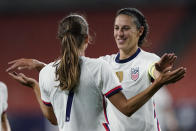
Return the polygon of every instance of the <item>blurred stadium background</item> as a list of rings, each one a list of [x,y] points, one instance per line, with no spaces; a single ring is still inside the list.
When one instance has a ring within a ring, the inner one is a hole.
[[[9,97],[8,103],[9,103],[8,115],[11,125],[13,131],[48,131],[47,123],[41,114],[39,106],[31,89],[23,87],[9,77],[5,71],[8,67],[7,63],[12,60],[23,57],[28,58],[35,58],[47,63],[54,60],[58,57],[60,44],[56,38],[57,26],[60,19],[71,12],[78,12],[85,15],[90,25],[90,31],[94,38],[94,42],[87,50],[86,56],[95,57],[107,54],[115,53],[118,51],[113,38],[113,24],[116,11],[121,8],[128,7],[135,7],[142,11],[146,17],[150,28],[150,32],[148,38],[148,44],[143,48],[148,51],[154,52],[160,56],[165,52],[174,52],[178,57],[176,65],[182,65],[187,67],[187,73],[185,78],[179,82],[170,86],[169,90],[173,98],[173,104],[177,117],[181,131],[196,131],[196,75],[196,50],[196,0],[111,0],[30,0],[0,0],[0,48],[0,80],[6,83],[8,87]],[[26,74],[38,79],[38,73],[29,71],[25,71]]]

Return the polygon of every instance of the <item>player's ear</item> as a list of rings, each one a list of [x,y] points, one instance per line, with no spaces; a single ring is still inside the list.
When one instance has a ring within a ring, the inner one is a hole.
[[[85,50],[88,46],[89,42],[89,37],[87,36],[84,40],[84,48]]]
[[[88,34],[85,38],[84,43],[87,44],[89,43],[89,38]]]
[[[144,26],[141,26],[139,30],[139,36],[141,36],[142,35],[144,30]]]

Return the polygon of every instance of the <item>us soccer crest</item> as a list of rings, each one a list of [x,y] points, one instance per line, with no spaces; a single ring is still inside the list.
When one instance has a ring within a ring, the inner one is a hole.
[[[139,67],[133,67],[135,68],[131,68],[131,79],[135,81],[139,78]]]

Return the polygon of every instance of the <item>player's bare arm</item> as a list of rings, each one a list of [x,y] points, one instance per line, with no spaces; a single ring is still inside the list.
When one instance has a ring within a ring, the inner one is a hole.
[[[166,84],[174,83],[178,81],[183,78],[186,72],[186,69],[182,67],[181,67],[177,69],[172,71],[169,71],[169,68],[165,69],[153,83],[146,89],[142,92],[135,96],[127,100],[125,96],[124,96],[122,92],[117,93],[108,98],[114,106],[115,105],[124,115],[130,116],[135,112],[149,100],[163,85],[168,85]]]
[[[39,61],[35,59],[31,59],[22,58],[18,59],[11,61],[8,63],[10,66],[6,71],[8,72],[12,71],[16,69],[20,70],[24,69],[28,69],[30,70],[35,69],[39,72],[43,67],[45,67],[46,64],[43,62]]]
[[[6,112],[4,112],[1,117],[1,123],[2,131],[11,131],[10,125],[8,119],[7,120],[7,116]]]
[[[39,86],[38,82],[35,79],[31,78],[30,78],[26,76],[22,73],[16,74],[18,73],[14,72],[12,73],[8,73],[10,76],[21,84],[30,88],[32,88],[36,96],[36,98],[39,104],[44,116],[54,125],[58,125],[57,124],[56,116],[55,115],[52,107],[47,106],[44,104],[43,103],[41,99],[41,95]]]

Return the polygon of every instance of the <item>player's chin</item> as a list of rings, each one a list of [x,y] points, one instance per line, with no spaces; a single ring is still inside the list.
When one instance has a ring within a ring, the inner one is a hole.
[[[125,45],[123,44],[117,44],[118,49],[121,50],[125,49]]]

